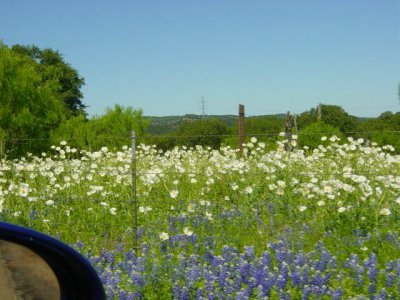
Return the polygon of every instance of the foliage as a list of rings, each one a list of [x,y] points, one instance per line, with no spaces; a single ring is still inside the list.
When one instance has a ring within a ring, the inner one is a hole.
[[[322,104],[321,107],[321,121],[336,128],[339,128],[342,133],[351,132],[357,125],[357,119],[353,116],[349,115],[342,107],[334,105],[330,105]],[[304,112],[299,115],[298,122],[299,128],[301,129],[317,121],[317,109],[313,107],[310,111]]]
[[[71,117],[60,124],[58,128],[53,131],[51,137],[52,144],[57,144],[61,141],[68,141],[71,146],[76,148],[89,150],[88,139],[88,134],[89,128],[88,121],[83,114],[79,114]]]
[[[71,114],[75,115],[84,113],[85,106],[82,101],[83,96],[81,89],[85,82],[76,69],[72,68],[69,64],[65,62],[62,56],[59,52],[49,48],[44,49],[40,49],[36,46],[32,45],[31,46],[15,45],[11,47],[11,51],[23,57],[29,58],[35,62],[36,71],[40,74],[43,81],[53,81],[58,83],[59,87],[57,93],[59,98],[64,102],[67,109]]]
[[[182,123],[178,128],[176,133],[178,137],[177,141],[178,145],[185,145],[191,147],[198,145],[209,146],[213,148],[217,148],[220,147],[225,135],[229,134],[229,129],[222,121],[215,119],[203,119],[205,120],[191,121]]]
[[[146,299],[168,298],[183,299],[199,297],[227,295],[231,298],[255,298],[268,296],[272,299],[291,297],[298,300],[304,297],[319,299],[380,298],[385,293],[390,298],[399,299],[398,291],[400,266],[398,258],[400,222],[400,156],[393,154],[392,147],[367,146],[362,140],[348,139],[347,143],[338,144],[335,138],[327,137],[328,144],[308,153],[300,149],[289,152],[278,149],[267,151],[264,144],[253,137],[246,145],[242,156],[234,149],[227,147],[216,149],[179,147],[163,152],[150,145],[138,145],[136,156],[137,173],[134,198],[131,182],[132,150],[126,147],[114,153],[105,147],[95,152],[82,151],[63,143],[53,146],[51,154],[0,161],[0,218],[5,221],[20,224],[48,233],[76,246],[83,253],[87,254],[100,273],[110,298],[140,297]],[[132,224],[134,199],[138,201],[138,252],[133,252],[134,240]]]
[[[116,104],[113,109],[107,107],[105,115],[100,116],[96,116],[88,120],[81,114],[71,118],[63,123],[54,133],[52,137],[53,142],[64,140],[69,142],[73,147],[89,150],[98,150],[105,146],[111,148],[120,148],[125,145],[129,145],[132,143],[131,138],[131,131],[134,130],[137,138],[137,144],[144,137],[146,128],[151,120],[144,120],[142,114],[142,110],[136,110],[131,107],[126,108]]]
[[[321,121],[310,124],[299,131],[298,146],[302,147],[306,146],[312,149],[316,148],[320,145],[328,144],[327,136],[332,136],[334,135],[342,140],[344,138],[339,129],[332,126]],[[324,141],[320,140],[324,137]]]
[[[12,150],[7,154],[15,156],[29,151],[34,152],[40,151],[43,146],[36,143],[32,143],[28,140],[24,141],[20,139],[48,138],[51,131],[59,125],[63,120],[66,113],[62,102],[58,96],[59,82],[52,79],[45,79],[43,74],[37,70],[36,63],[29,58],[17,54],[10,50],[4,45],[0,44],[0,126],[3,138],[7,139],[6,148]]]
[[[389,112],[383,112],[378,118],[374,118],[368,119],[360,123],[357,129],[357,131],[366,133],[355,135],[358,137],[364,137],[372,142],[376,142],[380,145],[391,145],[398,151],[400,151],[400,140],[399,136],[400,126],[400,112],[395,113]]]
[[[154,136],[157,135],[170,134],[176,131],[180,125],[185,122],[189,122],[196,121],[204,119],[217,119],[223,122],[226,126],[230,127],[232,126],[236,126],[238,117],[231,115],[206,115],[206,116],[190,114],[187,114],[183,116],[163,116],[161,117],[157,116],[145,117],[151,119],[151,124],[148,126],[147,131],[150,135]]]

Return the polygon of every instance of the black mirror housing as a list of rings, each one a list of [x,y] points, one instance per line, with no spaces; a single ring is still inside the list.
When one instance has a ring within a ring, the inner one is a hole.
[[[99,300],[105,299],[105,294],[103,286],[99,277],[95,270],[85,258],[74,249],[58,240],[46,235],[27,228],[7,223],[0,222],[0,255],[2,254],[1,250],[3,246],[6,264],[10,268],[15,268],[19,265],[27,267],[27,264],[22,261],[25,257],[27,260],[32,252],[44,261],[52,272],[58,282],[59,295],[59,299],[83,299],[88,300],[92,299]],[[21,280],[26,285],[23,278],[18,279],[17,277],[24,277],[24,273],[31,273],[22,269],[19,274],[15,274],[14,279]],[[40,264],[31,263],[31,268],[35,268],[39,270]],[[48,283],[53,281],[52,280],[47,281],[49,291],[54,287]],[[45,274],[44,268],[36,274]],[[14,262],[6,261],[13,258]]]

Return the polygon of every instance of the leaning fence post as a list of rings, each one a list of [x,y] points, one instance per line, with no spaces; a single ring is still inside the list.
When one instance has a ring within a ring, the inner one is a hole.
[[[244,120],[245,114],[244,109],[244,105],[240,104],[239,105],[239,133],[238,131],[239,137],[239,149],[241,156],[243,153],[244,135]]]
[[[138,216],[137,196],[136,181],[136,134],[134,130],[132,130],[131,133],[131,155],[132,153],[131,160],[131,196],[133,207],[133,223],[134,243],[133,248],[136,254],[138,254],[138,220],[137,222]]]

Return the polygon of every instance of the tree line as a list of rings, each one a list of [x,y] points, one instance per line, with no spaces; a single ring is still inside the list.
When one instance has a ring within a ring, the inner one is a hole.
[[[320,114],[315,107],[291,118],[291,133],[298,136],[297,141],[299,147],[307,146],[312,149],[321,144],[321,137],[335,135],[340,138],[343,142],[347,142],[347,137],[362,138],[370,142],[375,142],[381,145],[391,145],[400,151],[400,113],[385,112],[376,118],[360,118],[349,114],[340,106],[325,104],[320,104]],[[168,133],[148,135],[147,139],[161,148],[168,149],[178,145],[194,146],[198,144],[217,148],[224,144],[233,147],[238,147],[238,127],[237,122],[233,126],[230,118],[228,123],[224,122],[224,118],[213,118],[191,119],[181,122],[176,129]],[[251,136],[256,136],[259,141],[265,142],[267,147],[274,149],[278,140],[282,140],[278,133],[285,132],[287,119],[283,113],[282,115],[258,116],[246,117],[244,125],[245,129],[246,141],[250,140]]]
[[[140,109],[127,108],[117,105],[113,108],[108,108],[104,115],[88,118],[84,105],[82,101],[83,97],[81,90],[85,83],[84,79],[71,65],[67,63],[59,52],[49,48],[41,49],[34,45],[28,46],[16,45],[9,47],[0,41],[0,136],[2,156],[15,157],[24,155],[28,152],[36,154],[47,151],[54,144],[62,140],[68,140],[70,145],[85,149],[98,149],[112,142],[112,146],[121,146],[129,142],[126,138],[132,129],[136,131],[139,137],[143,137],[148,123],[143,117]]]
[[[64,139],[72,146],[80,149],[97,150],[104,146],[111,147],[119,147],[130,144],[130,130],[135,130],[139,142],[156,144],[160,149],[170,149],[178,145],[194,146],[199,145],[217,148],[223,145],[238,146],[237,131],[237,120],[231,117],[224,119],[213,117],[208,117],[197,119],[193,116],[177,124],[169,132],[155,134],[150,129],[151,119],[144,117],[142,110],[118,105],[107,109],[103,115],[88,118],[81,90],[85,83],[84,78],[69,64],[64,59],[61,53],[49,48],[41,49],[33,45],[28,46],[16,45],[9,47],[0,41],[0,136],[2,156],[15,157],[24,155],[28,152],[36,154],[47,151],[53,145]],[[343,138],[347,136],[362,137],[381,144],[390,144],[400,150],[400,138],[394,131],[400,131],[400,113],[385,112],[376,118],[363,119],[350,115],[339,106],[322,104],[318,113],[316,107],[300,114],[296,117],[296,128],[292,127],[292,133],[299,135],[299,146],[317,147],[322,134],[333,134]],[[245,134],[260,135],[258,139],[264,141],[272,148],[276,146],[277,133],[285,130],[286,119],[284,115],[248,117],[245,120]]]

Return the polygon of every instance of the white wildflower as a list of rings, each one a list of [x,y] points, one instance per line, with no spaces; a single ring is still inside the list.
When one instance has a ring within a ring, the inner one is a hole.
[[[300,212],[304,212],[307,208],[306,206],[298,206],[298,208]]]
[[[179,191],[177,190],[171,190],[170,193],[170,197],[174,199],[178,197],[179,193]]]
[[[389,208],[385,208],[381,209],[379,213],[380,213],[380,215],[384,216],[388,216],[392,213],[391,212]]]
[[[19,187],[19,192],[18,190],[19,196],[23,197],[27,197],[27,196],[30,191],[30,189],[29,184],[23,183],[21,183]]]
[[[165,232],[161,232],[159,235],[160,239],[165,241],[166,240],[170,239],[169,238],[169,234]]]
[[[188,236],[189,236],[193,235],[193,231],[192,231],[187,227],[186,226],[183,230],[184,234]]]
[[[50,206],[54,205],[54,201],[52,200],[48,200],[44,203],[49,206]]]

